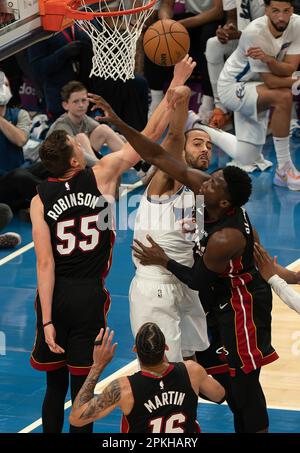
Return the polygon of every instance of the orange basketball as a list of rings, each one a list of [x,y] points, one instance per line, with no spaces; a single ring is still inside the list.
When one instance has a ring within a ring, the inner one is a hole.
[[[184,26],[174,20],[166,19],[164,20],[160,20],[149,26],[144,35],[143,44],[145,53],[150,60],[156,64],[162,66],[170,66],[174,65],[184,58],[184,56],[188,53],[190,46],[190,40],[188,32]]]

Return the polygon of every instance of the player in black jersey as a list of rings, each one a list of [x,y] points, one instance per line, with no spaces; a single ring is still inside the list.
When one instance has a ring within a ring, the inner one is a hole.
[[[165,352],[168,348],[165,342],[165,337],[157,324],[148,322],[142,325],[136,336],[134,350],[137,354],[141,370],[133,375],[119,378],[114,380],[102,390],[101,394],[94,396],[94,389],[101,373],[113,357],[117,344],[112,344],[114,333],[102,329],[96,340],[96,345],[94,349],[94,363],[86,380],[74,401],[70,417],[70,424],[77,426],[83,426],[107,415],[117,407],[121,409],[123,413],[121,432],[132,433],[192,433],[199,432],[199,426],[196,419],[199,390],[212,401],[221,402],[224,398],[225,391],[222,386],[205,372],[204,368],[195,362],[189,360],[183,363],[171,363],[166,360]]]
[[[272,297],[270,287],[260,276],[255,267],[253,256],[254,237],[255,233],[245,211],[240,207],[249,200],[251,192],[251,180],[247,173],[236,167],[227,167],[219,170],[210,175],[189,167],[182,161],[176,159],[157,144],[148,140],[121,120],[103,99],[98,99],[98,107],[102,108],[108,121],[114,123],[145,160],[152,164],[193,190],[196,195],[200,193],[204,196],[206,208],[206,225],[207,235],[204,239],[202,245],[205,250],[204,256],[197,260],[193,268],[183,266],[169,259],[162,249],[150,238],[151,248],[138,243],[140,248],[135,247],[135,253],[144,265],[162,265],[193,289],[199,289],[201,302],[206,304],[216,317],[224,349],[230,369],[230,387],[236,432],[266,432],[268,428],[268,418],[265,399],[259,381],[260,366],[277,359],[277,355],[271,345],[271,319]],[[277,266],[278,275],[284,274],[286,280],[286,269]],[[289,283],[295,279],[295,273],[289,272]]]
[[[119,177],[125,171],[139,161],[140,157],[127,142],[121,150],[103,157],[92,169],[87,169],[82,150],[76,139],[59,130],[53,132],[40,147],[41,161],[54,177],[50,178],[38,187],[38,195],[32,200],[31,209],[34,242],[37,259],[38,293],[36,300],[37,328],[35,343],[31,358],[33,368],[47,372],[47,389],[43,405],[42,419],[44,432],[58,432],[62,430],[64,415],[64,402],[69,384],[69,372],[71,375],[71,396],[74,400],[92,364],[93,342],[100,328],[106,326],[106,316],[110,303],[110,297],[104,286],[104,280],[110,268],[114,233],[107,217],[109,208],[107,199],[113,199]],[[166,96],[149,120],[143,133],[155,139],[159,138],[168,124],[167,98]],[[182,85],[191,73],[191,63],[187,58],[175,66],[172,86]],[[84,427],[84,431],[92,431],[92,425]],[[71,426],[70,431],[75,432],[75,428]],[[89,99],[93,101],[93,94]]]

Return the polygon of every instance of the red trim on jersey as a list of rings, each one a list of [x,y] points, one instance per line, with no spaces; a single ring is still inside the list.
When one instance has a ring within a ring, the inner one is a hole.
[[[89,367],[80,367],[72,366],[67,364],[68,369],[70,373],[71,374],[77,376],[81,376],[88,375],[91,368],[91,366]]]
[[[167,375],[174,369],[174,365],[173,364],[169,364],[169,365],[165,372],[160,376],[155,375],[150,372],[142,371],[141,370],[141,375],[155,379],[161,379]]]
[[[121,433],[128,433],[129,431],[129,424],[127,419],[125,415],[123,413],[121,421]]]
[[[205,367],[205,369],[207,373],[213,375],[217,374],[221,374],[225,373],[229,371],[229,367],[228,364],[221,364],[223,365],[219,365],[211,367]]]
[[[251,294],[250,294],[245,286],[241,286],[232,289],[231,305],[235,313],[235,321],[236,343],[237,351],[243,365],[242,365],[241,369],[247,373],[259,367],[263,358],[263,354],[259,349],[257,345],[257,337],[256,326],[253,317],[253,299]]]
[[[106,328],[107,324],[107,316],[110,309],[111,301],[111,299],[109,291],[103,286],[103,288],[102,288],[106,295],[106,299],[104,303],[104,328]]]
[[[197,433],[201,433],[201,428],[198,421],[196,419],[195,424],[195,432]]]
[[[49,363],[42,363],[38,362],[34,359],[32,355],[31,355],[30,359],[30,363],[33,368],[39,371],[54,371],[63,367],[66,365],[66,361],[65,360],[57,362]]]
[[[276,351],[273,352],[267,356],[263,357],[261,361],[260,362],[259,367],[261,367],[269,364],[273,362],[279,358],[279,357]],[[236,373],[236,369],[234,368],[229,368],[229,373],[231,377],[235,377]],[[245,369],[243,369],[241,370],[247,374],[247,373]]]
[[[66,179],[65,178],[61,178],[57,177],[58,178],[53,177],[49,177],[48,176],[47,181],[52,182],[67,182],[72,179],[80,173],[80,172],[85,170],[86,169],[82,169],[75,171],[75,173],[70,177]]]
[[[112,264],[112,259],[113,249],[115,241],[116,236],[115,231],[111,230],[110,233],[110,254],[107,263],[106,269],[103,270],[103,272],[100,277],[103,281],[105,279],[109,272]]]
[[[248,283],[254,279],[250,273],[242,273],[243,268],[242,257],[241,255],[241,257],[234,260],[230,260],[230,261],[224,272],[221,275],[221,277],[226,278],[230,278],[231,280],[231,286],[234,288],[243,284],[243,285]]]

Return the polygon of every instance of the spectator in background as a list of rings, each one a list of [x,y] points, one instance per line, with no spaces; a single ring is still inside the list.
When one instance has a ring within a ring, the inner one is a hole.
[[[45,100],[47,112],[52,121],[56,120],[60,115],[64,113],[61,103],[60,93],[63,86],[68,82],[72,80],[81,80],[80,72],[82,67],[86,71],[87,64],[85,60],[87,54],[86,47],[90,45],[88,36],[76,26],[74,25],[68,28],[48,39],[37,43],[31,46],[28,50],[28,58],[37,86],[42,85],[43,93]]]
[[[209,126],[219,128],[223,128],[230,118],[230,114],[220,100],[217,91],[217,83],[226,58],[236,49],[242,30],[253,20],[264,15],[265,10],[263,0],[223,0],[223,8],[226,12],[227,18],[225,25],[223,27],[219,26],[215,37],[211,38],[207,41],[206,52],[207,65],[214,98],[214,110],[209,122]]]
[[[8,233],[0,234],[0,249],[12,248],[15,247],[21,243],[21,237],[19,234],[11,232],[6,232]],[[5,204],[0,204],[0,231],[1,231],[9,224],[12,219],[13,215],[11,210],[9,206]]]
[[[61,91],[62,105],[66,112],[55,121],[50,128],[47,134],[48,137],[54,130],[65,130],[71,136],[76,138],[77,142],[82,146],[88,166],[94,165],[97,160],[95,153],[99,152],[105,142],[112,151],[117,151],[123,146],[124,142],[117,133],[113,131],[110,127],[104,124],[100,124],[92,118],[86,115],[88,109],[89,103],[88,95],[86,87],[80,82],[76,81],[71,81],[64,86]]]
[[[3,72],[0,70],[0,175],[3,175],[10,171],[20,167],[24,163],[24,159],[22,147],[24,146],[28,139],[31,121],[28,113],[24,110],[16,108],[9,108],[7,105],[12,96],[8,80]]]
[[[173,11],[175,0],[162,0],[159,15],[159,19],[172,19],[176,20],[186,27],[190,35],[191,43],[189,54],[197,63],[196,71],[200,74],[203,93],[202,100],[199,112],[200,112],[202,121],[207,118],[205,117],[213,111],[213,95],[208,73],[205,55],[206,42],[210,38],[215,36],[218,25],[221,24],[223,15],[222,0],[185,0],[185,12],[178,14]],[[151,88],[152,102],[150,108],[150,114],[160,101],[163,95],[163,84],[170,73],[165,68],[155,65],[145,57],[145,74]]]
[[[8,0],[0,0],[0,26],[3,25],[4,25],[10,22],[14,19],[14,14],[12,8],[8,6],[7,1]]]

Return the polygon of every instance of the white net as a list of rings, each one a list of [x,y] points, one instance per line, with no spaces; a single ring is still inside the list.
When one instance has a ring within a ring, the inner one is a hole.
[[[107,12],[110,14],[99,17],[99,15],[92,20],[87,20],[77,19],[76,22],[89,36],[92,42],[94,55],[92,61],[93,67],[90,76],[94,75],[105,79],[110,78],[114,80],[120,79],[124,81],[134,78],[136,47],[138,39],[141,34],[144,24],[153,11],[156,0],[115,0],[111,1],[105,0],[99,1],[96,9],[86,5],[84,0],[81,0],[82,6],[81,11],[91,12],[95,11],[103,13]],[[130,10],[146,6],[149,5],[148,9],[128,13]],[[110,15],[112,12],[119,12],[118,15]]]

